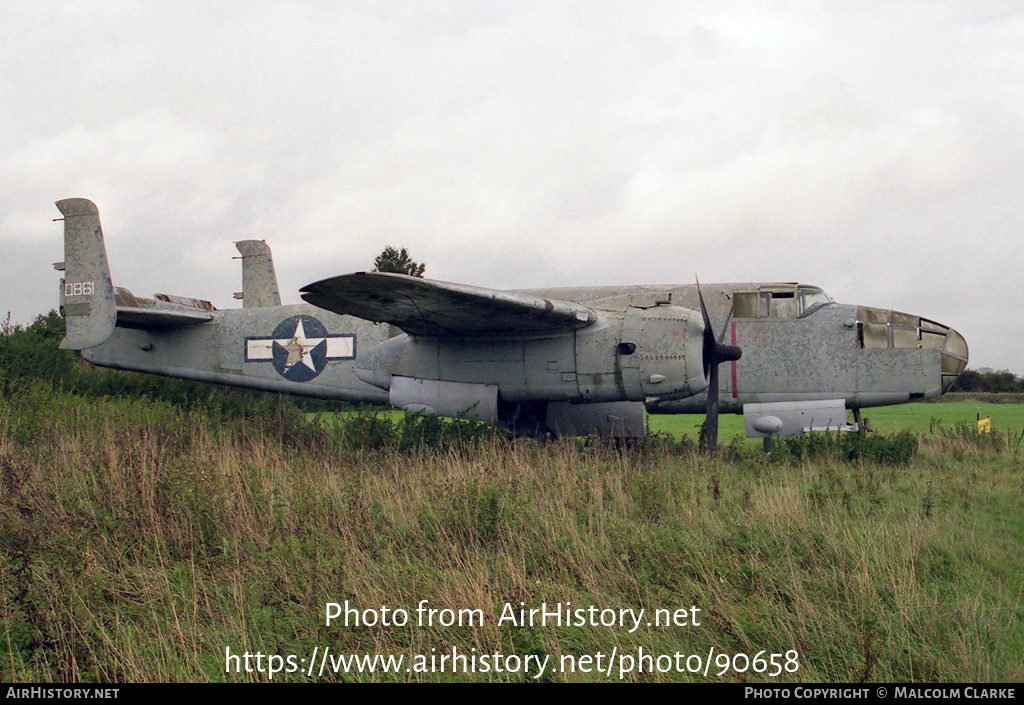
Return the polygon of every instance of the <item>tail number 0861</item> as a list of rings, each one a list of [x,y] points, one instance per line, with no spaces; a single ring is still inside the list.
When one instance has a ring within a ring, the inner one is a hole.
[[[64,290],[64,296],[71,296],[92,295],[94,292],[94,283],[90,281],[88,282],[65,283]]]

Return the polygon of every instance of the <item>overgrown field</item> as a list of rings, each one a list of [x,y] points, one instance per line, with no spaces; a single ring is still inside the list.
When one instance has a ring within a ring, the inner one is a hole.
[[[1024,677],[1024,462],[1018,437],[1000,428],[981,439],[967,426],[937,426],[919,435],[876,435],[871,445],[825,438],[777,443],[768,456],[742,443],[729,444],[716,462],[663,435],[626,451],[576,440],[546,444],[503,438],[477,426],[359,414],[329,426],[310,422],[291,406],[271,404],[247,418],[212,417],[161,401],[82,397],[40,380],[12,386],[0,400],[0,681],[267,681],[271,664],[281,667],[273,680],[583,680],[913,681],[920,682],[1021,681]],[[518,624],[518,609],[584,609],[587,624]],[[384,672],[384,661],[319,669],[325,648],[330,655],[402,656],[398,672]],[[325,623],[326,603],[346,603],[376,625]],[[639,626],[600,625],[609,610],[645,610]],[[647,624],[657,615],[675,617],[671,625]]]
[[[905,429],[919,435],[930,434],[939,425],[953,427],[962,424],[974,426],[978,417],[991,419],[992,427],[1005,436],[1007,432],[1019,434],[1024,428],[1024,395],[1012,394],[949,394],[933,401],[863,409],[863,415],[873,430],[888,435]],[[656,415],[648,417],[652,430],[667,432],[677,436],[686,434],[696,441],[704,417],[697,415]],[[743,415],[727,414],[720,417],[720,437],[726,441],[738,436],[745,438]],[[761,440],[746,439],[751,447],[760,446]],[[849,420],[852,424],[852,413],[848,412]]]

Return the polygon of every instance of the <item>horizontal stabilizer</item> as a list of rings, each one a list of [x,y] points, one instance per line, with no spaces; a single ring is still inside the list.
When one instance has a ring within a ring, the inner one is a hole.
[[[214,307],[210,302],[193,298],[157,293],[153,299],[137,297],[130,291],[118,286],[115,290],[115,299],[117,306],[116,324],[120,327],[150,329],[185,326],[201,324],[212,320]]]
[[[530,336],[568,332],[588,326],[597,320],[597,314],[589,308],[576,303],[518,293],[447,283],[399,274],[375,272],[350,274],[323,280],[306,286],[301,290],[303,299],[320,308],[377,322],[387,322],[412,335],[442,337]]]
[[[117,307],[116,325],[121,327],[136,328],[153,328],[176,327],[201,324],[213,320],[213,315],[202,311],[168,310],[145,308]]]

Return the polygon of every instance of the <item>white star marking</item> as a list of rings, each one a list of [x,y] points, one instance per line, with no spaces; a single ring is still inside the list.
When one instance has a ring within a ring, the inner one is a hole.
[[[283,372],[289,371],[294,365],[301,363],[313,372],[317,372],[310,353],[324,341],[325,337],[307,339],[301,318],[297,324],[292,339],[273,339],[275,343],[287,350],[288,356]]]

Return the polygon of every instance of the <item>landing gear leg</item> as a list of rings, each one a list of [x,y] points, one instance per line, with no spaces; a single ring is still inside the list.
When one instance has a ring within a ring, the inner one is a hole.
[[[547,430],[544,423],[546,412],[546,403],[506,403],[499,400],[499,420],[503,425],[512,430],[514,434],[527,436],[541,440],[545,440],[551,435]]]

